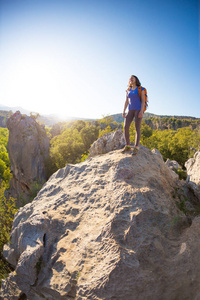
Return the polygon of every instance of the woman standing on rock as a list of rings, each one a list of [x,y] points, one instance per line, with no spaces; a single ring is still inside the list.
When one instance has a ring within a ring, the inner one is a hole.
[[[135,145],[133,149],[132,155],[136,155],[139,149],[139,144],[141,136],[141,124],[144,110],[145,100],[145,92],[143,87],[141,87],[141,98],[140,98],[138,89],[141,85],[140,81],[139,80],[136,76],[132,75],[129,80],[129,86],[126,93],[126,99],[122,116],[125,118],[124,125],[124,133],[126,145],[122,151],[122,153],[124,153],[131,150],[130,143],[129,130],[131,123],[135,117],[135,127],[136,131],[135,136]],[[125,112],[128,106],[128,112],[126,116]]]

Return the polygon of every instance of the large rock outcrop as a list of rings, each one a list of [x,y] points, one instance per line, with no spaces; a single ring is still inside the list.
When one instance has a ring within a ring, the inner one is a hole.
[[[17,199],[19,205],[22,198],[25,199],[29,198],[31,190],[31,185],[34,183],[44,183],[46,180],[45,165],[45,161],[49,154],[49,140],[46,134],[45,128],[37,123],[33,118],[22,114],[18,111],[9,118],[7,122],[7,126],[9,130],[9,134],[8,149],[11,166],[11,169],[13,176],[10,183],[9,195]]]
[[[11,237],[11,244],[4,246],[4,255],[15,269],[8,279],[3,281],[1,295],[4,300],[24,299],[35,300],[75,299],[80,300],[92,299],[99,300],[142,300],[147,299],[156,300],[199,299],[200,263],[199,257],[200,253],[200,217],[195,217],[190,223],[184,214],[177,206],[177,182],[174,178],[172,170],[166,166],[162,158],[156,152],[152,153],[149,149],[142,146],[137,156],[132,157],[129,153],[121,154],[121,150],[117,150],[90,158],[83,162],[75,165],[68,165],[51,176],[32,203],[28,204],[19,210],[15,216]]]

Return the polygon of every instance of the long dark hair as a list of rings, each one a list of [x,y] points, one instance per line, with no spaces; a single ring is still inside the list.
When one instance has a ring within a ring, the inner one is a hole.
[[[139,86],[141,86],[141,84],[137,76],[133,75],[131,75],[130,78],[133,77],[131,76],[135,77],[136,81],[136,85]],[[130,83],[130,79],[129,80],[127,92],[129,91],[131,87]]]
[[[141,86],[141,84],[137,76],[133,75],[136,79],[136,84],[137,86]]]

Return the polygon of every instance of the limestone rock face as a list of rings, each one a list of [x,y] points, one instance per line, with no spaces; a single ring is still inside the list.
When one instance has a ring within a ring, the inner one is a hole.
[[[121,154],[121,150],[117,150],[90,158],[83,162],[75,165],[68,165],[51,176],[33,201],[19,210],[15,216],[11,237],[11,244],[4,247],[4,256],[13,266],[15,270],[8,279],[3,281],[1,295],[2,299],[12,300],[21,293],[20,299],[38,300],[73,299],[79,300],[100,299],[138,300],[151,299],[156,300],[199,299],[200,263],[200,217],[196,217],[189,223],[186,217],[178,208],[176,204],[176,194],[177,183],[173,178],[171,169],[166,166],[162,158],[145,147],[141,147],[137,155],[133,157],[128,153]]]
[[[200,151],[199,151],[195,153],[194,157],[189,159],[185,164],[185,168],[186,166],[188,176],[187,179],[189,189],[193,192],[196,197],[197,201],[200,202]]]
[[[193,182],[198,185],[200,184],[200,151],[199,151],[195,153],[194,158],[190,158],[185,164],[186,170],[187,168],[187,173],[189,176],[189,181]]]
[[[20,197],[26,198],[27,194],[29,196],[31,184],[36,181],[39,183],[41,183],[46,180],[45,167],[45,160],[49,154],[49,141],[45,131],[44,127],[40,126],[33,118],[23,115],[18,111],[9,118],[7,122],[7,126],[9,130],[9,134],[8,149],[11,166],[11,170],[13,175],[10,186],[9,192],[10,196],[18,199],[18,203]]]
[[[119,129],[113,132],[105,134],[92,144],[89,151],[89,157],[92,157],[100,154],[104,154],[117,149],[120,149],[125,143],[124,135],[122,129]]]

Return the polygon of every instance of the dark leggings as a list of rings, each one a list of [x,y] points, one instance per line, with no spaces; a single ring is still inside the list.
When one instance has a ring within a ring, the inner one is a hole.
[[[124,133],[126,144],[126,145],[130,145],[129,130],[132,121],[135,116],[135,127],[136,131],[135,136],[135,146],[139,146],[139,144],[141,136],[141,132],[140,130],[141,126],[142,118],[139,118],[138,115],[140,111],[141,110],[129,110],[124,122]]]

